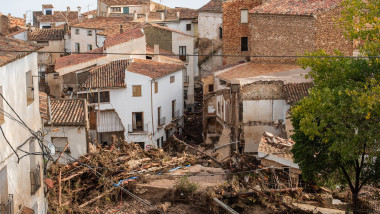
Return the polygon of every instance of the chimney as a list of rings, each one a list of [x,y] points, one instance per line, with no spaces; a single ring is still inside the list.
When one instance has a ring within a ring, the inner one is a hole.
[[[124,26],[120,25],[120,34],[122,34],[124,32],[123,27]]]
[[[165,20],[165,14],[166,13],[162,12],[161,12],[160,16],[161,14],[160,20],[163,21]]]
[[[148,22],[149,18],[149,13],[145,13],[145,22]]]
[[[136,21],[137,19],[137,13],[138,12],[134,11],[133,16],[133,20]]]
[[[78,18],[82,17],[81,16],[81,7],[79,6],[77,7],[78,11]]]
[[[154,46],[154,53],[153,60],[159,62],[160,62],[160,56],[159,53],[160,55],[159,50],[159,46],[160,45],[156,44]]]
[[[180,20],[180,12],[176,12],[176,16],[177,20]]]

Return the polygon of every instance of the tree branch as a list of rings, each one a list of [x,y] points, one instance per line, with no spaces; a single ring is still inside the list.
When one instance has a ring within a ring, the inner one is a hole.
[[[342,170],[345,177],[348,182],[349,185],[352,192],[354,191],[354,188],[350,178],[347,172],[343,166],[340,166],[340,167]]]

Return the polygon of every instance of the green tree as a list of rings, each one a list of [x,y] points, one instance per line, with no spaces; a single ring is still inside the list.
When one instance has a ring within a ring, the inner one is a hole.
[[[364,185],[380,181],[380,161],[378,157],[380,153],[380,87],[379,83],[380,67],[376,60],[343,58],[339,59],[333,58],[305,58],[300,61],[303,66],[312,68],[310,75],[314,80],[315,87],[311,91],[309,97],[303,99],[291,109],[291,117],[294,129],[293,139],[296,143],[292,150],[295,160],[302,170],[303,175],[306,179],[343,185],[348,185],[352,193],[353,208],[357,208],[358,202],[358,194]],[[309,55],[324,55],[323,50]]]

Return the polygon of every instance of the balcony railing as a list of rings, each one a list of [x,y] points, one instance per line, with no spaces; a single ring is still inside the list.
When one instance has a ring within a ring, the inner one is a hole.
[[[128,124],[128,132],[131,133],[143,133],[148,132],[148,123],[144,123],[142,127],[139,127],[133,124]]]
[[[8,201],[3,204],[0,204],[0,214],[14,214],[13,201],[13,195],[10,194],[8,200]]]
[[[183,76],[183,83],[189,83],[189,76]]]
[[[31,193],[32,195],[36,193],[37,191],[41,186],[41,174],[40,167],[38,164],[35,169],[31,172],[30,171],[31,187]]]
[[[164,124],[165,126],[166,121],[166,117],[163,117],[159,119],[158,122],[158,128],[161,128]]]

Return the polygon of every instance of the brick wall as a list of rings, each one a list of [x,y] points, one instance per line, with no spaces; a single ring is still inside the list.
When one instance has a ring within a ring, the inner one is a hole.
[[[251,55],[273,55],[277,56],[282,55],[297,55],[302,54],[306,51],[312,51],[315,47],[315,19],[311,16],[296,16],[282,15],[250,14],[249,20],[250,22],[250,28],[251,34],[249,39]],[[251,58],[252,61],[259,62],[270,62],[289,63],[293,63],[297,60],[294,58]]]
[[[315,23],[316,29],[316,49],[324,49],[328,54],[334,54],[334,50],[338,50],[344,53],[345,56],[352,56],[353,52],[353,42],[346,39],[343,33],[343,30],[339,27],[337,22],[342,9],[341,7],[337,7],[330,10],[325,13],[318,15]]]
[[[241,9],[250,9],[261,4],[261,0],[233,0],[223,4],[223,55],[249,55],[249,51],[241,51],[241,37],[249,37],[249,23],[241,23]],[[232,64],[244,59],[246,57],[223,57],[223,64]],[[251,48],[248,41],[248,50],[252,49]]]

